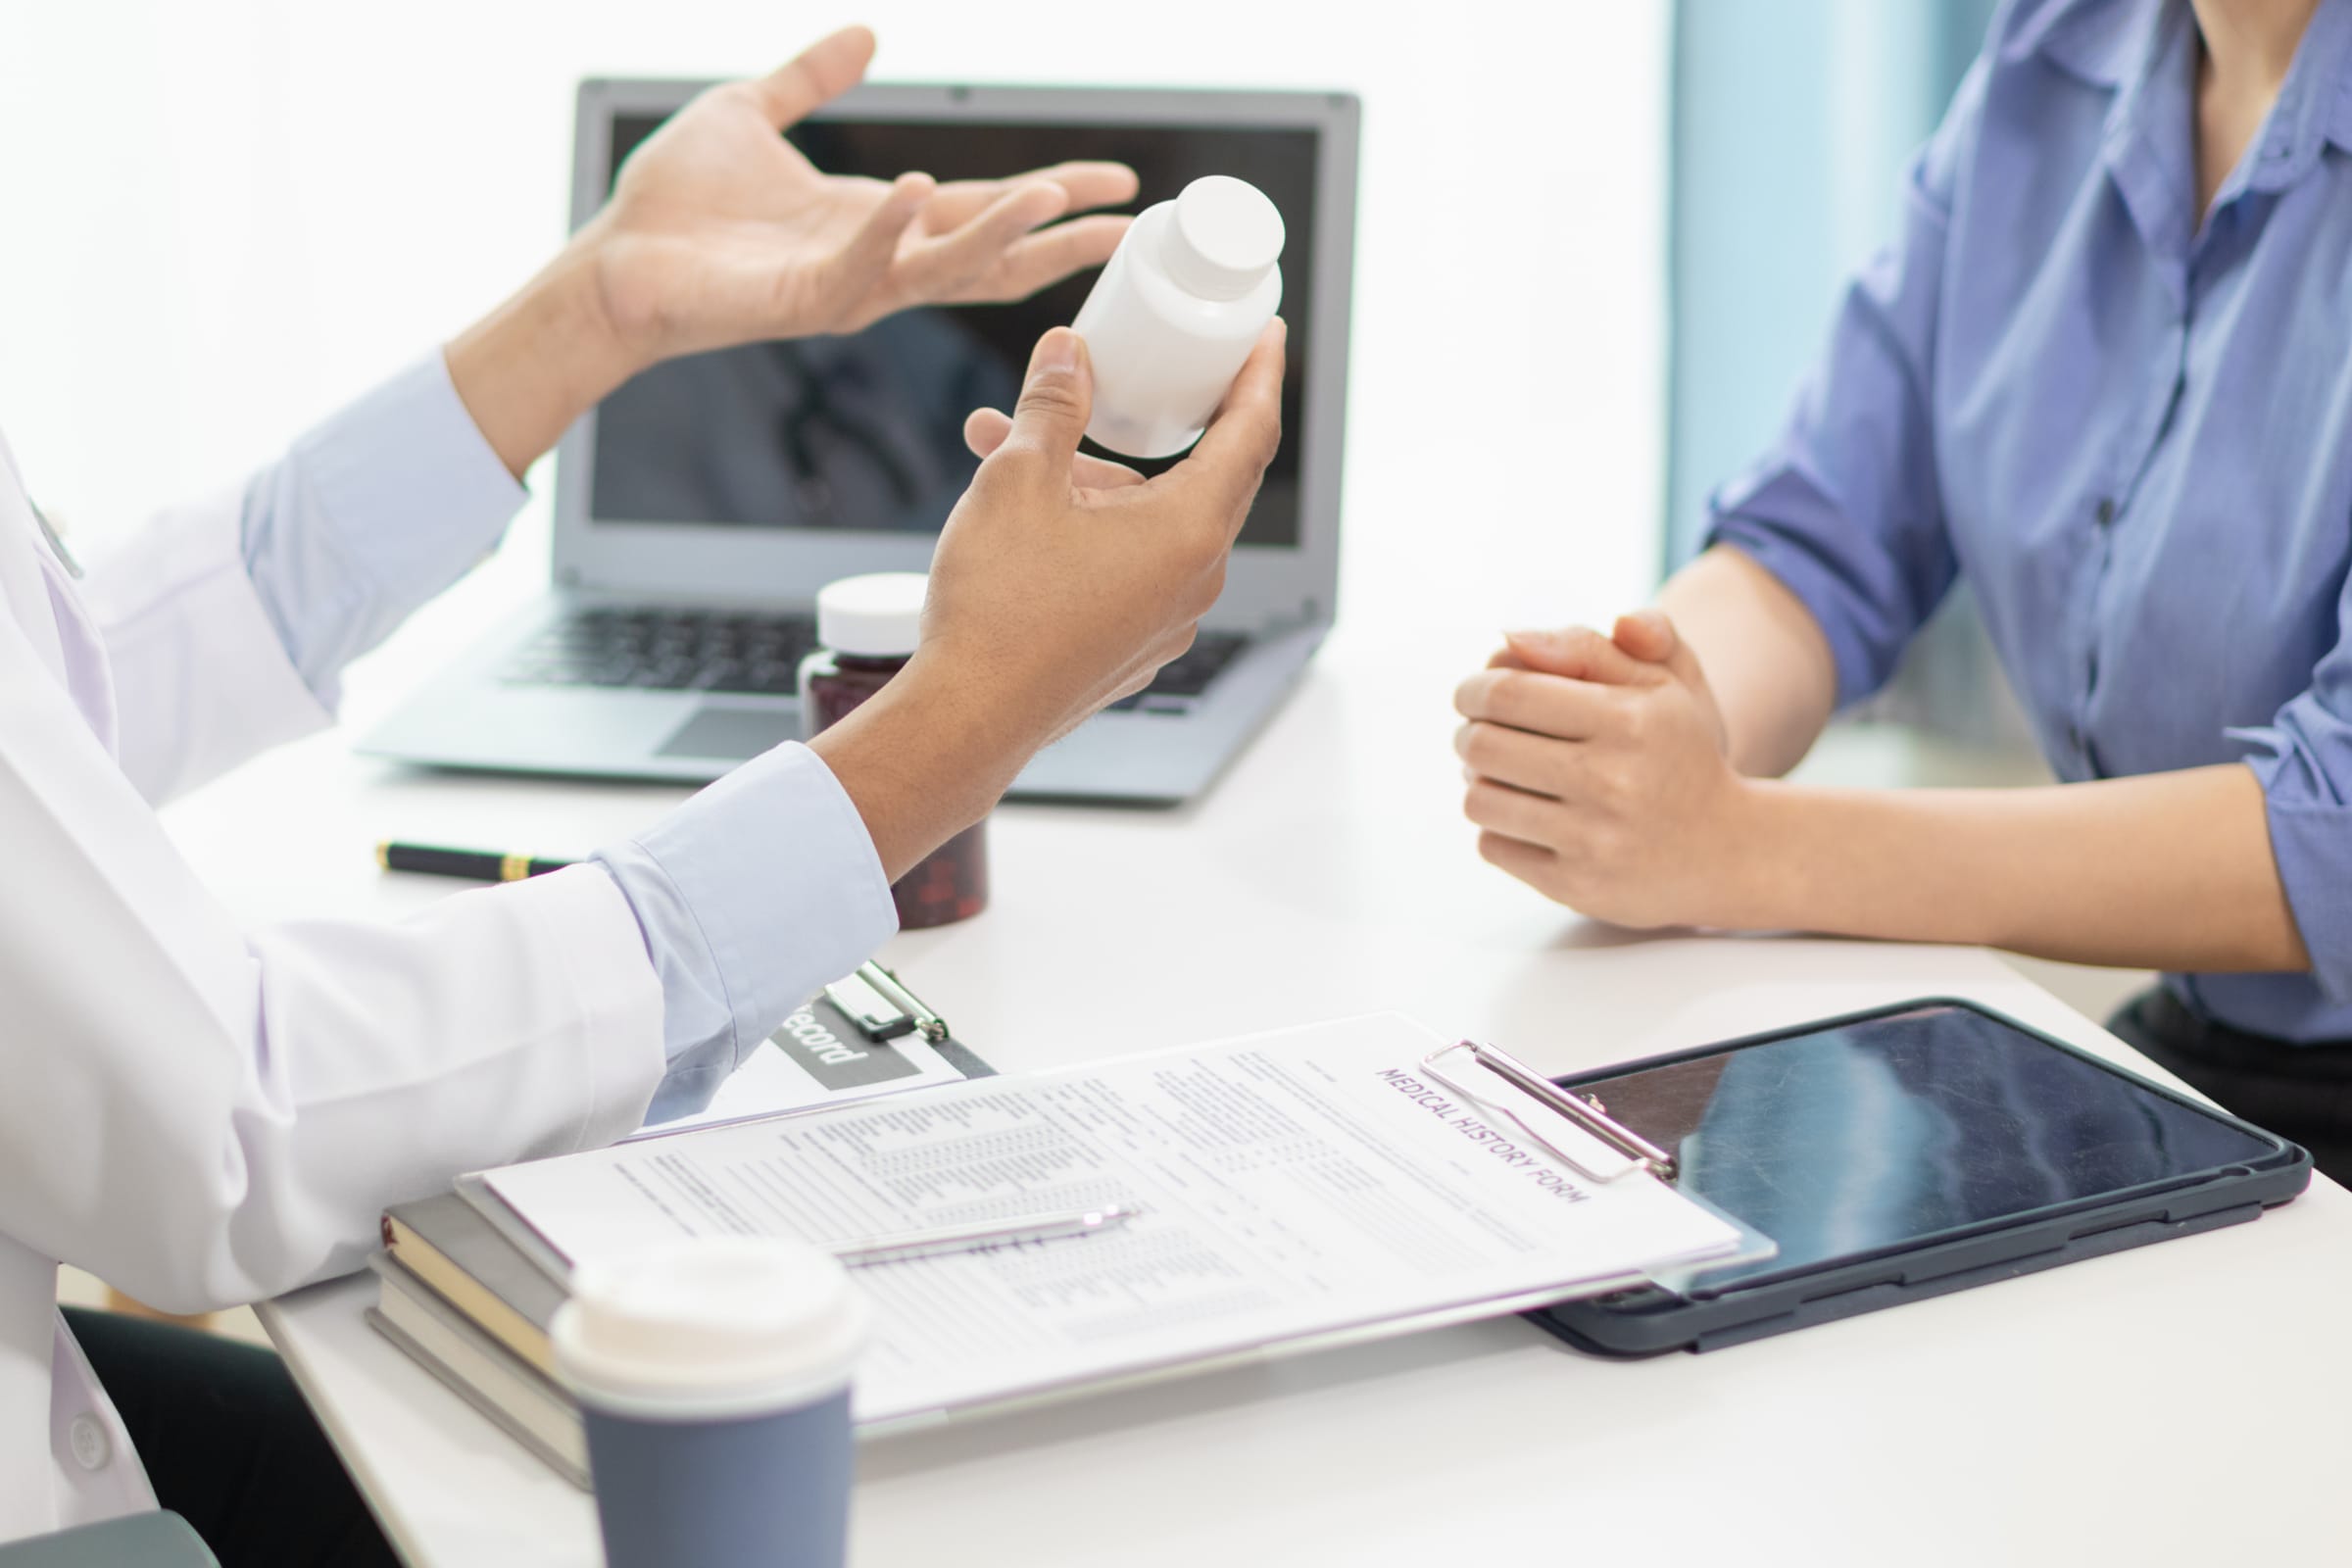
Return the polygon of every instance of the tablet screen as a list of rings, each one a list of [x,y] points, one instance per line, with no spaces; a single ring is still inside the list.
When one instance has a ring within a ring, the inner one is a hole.
[[[1575,1085],[1599,1096],[1610,1115],[1678,1155],[1678,1186],[1775,1239],[1777,1257],[1702,1273],[1690,1283],[1707,1290],[1918,1241],[1944,1232],[2265,1157],[2275,1145],[1983,1013],[1951,1005],[1929,1005]]]

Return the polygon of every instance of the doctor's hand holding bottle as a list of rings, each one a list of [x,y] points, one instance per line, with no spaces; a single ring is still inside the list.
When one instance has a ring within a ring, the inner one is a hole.
[[[884,864],[894,876],[989,808],[1031,756],[1108,704],[1146,688],[1159,668],[1183,653],[1222,588],[1230,551],[1279,442],[1286,327],[1278,319],[1264,332],[1205,435],[1179,466],[1148,481],[1133,470],[1078,452],[1092,410],[1092,374],[1083,339],[1055,327],[1036,347],[1014,414],[976,411],[966,435],[983,466],[946,524],[933,562],[920,651],[879,694],[810,742],[860,808]],[[927,755],[932,763],[918,778],[904,765],[906,755]]]
[[[1019,299],[1111,256],[1131,220],[1117,215],[1064,216],[1132,199],[1138,179],[1121,164],[1073,162],[1003,179],[938,183],[916,172],[888,182],[820,173],[780,132],[859,80],[874,54],[873,34],[849,26],[768,75],[706,91],[626,161],[610,203],[522,292],[448,347],[450,375],[475,421],[511,471],[519,474],[583,410],[660,360],[759,339],[853,332],[910,305]],[[947,524],[934,569],[924,654],[881,702],[814,744],[854,799],[892,877],[987,809],[1032,754],[1181,655],[1221,585],[1228,552],[1278,442],[1283,331],[1277,323],[1244,370],[1211,434],[1183,466],[1148,485],[1130,469],[1076,455],[1092,398],[1084,344],[1064,329],[1040,343],[1014,416],[979,410],[968,434],[985,466]],[[936,760],[917,775],[904,761],[912,754]]]

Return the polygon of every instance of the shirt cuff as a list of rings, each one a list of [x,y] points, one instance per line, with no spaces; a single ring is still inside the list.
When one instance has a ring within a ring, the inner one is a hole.
[[[862,819],[823,760],[797,743],[764,753],[698,794],[643,836],[597,853],[635,912],[662,989],[667,1071],[646,1119],[660,1122],[700,1108],[740,1062],[814,992],[864,962],[898,927],[890,887]]]
[[[451,585],[495,548],[527,493],[492,450],[458,394],[441,352],[435,352],[299,438],[284,459],[253,479],[244,501],[243,545],[247,570],[293,663],[323,702],[333,707],[342,666],[388,636],[411,612]]]

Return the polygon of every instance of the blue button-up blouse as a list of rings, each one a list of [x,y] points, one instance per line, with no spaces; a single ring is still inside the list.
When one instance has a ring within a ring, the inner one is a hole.
[[[2273,112],[2201,223],[2196,208],[2193,93],[2200,44],[2186,0],[2024,0],[2004,8],[1945,121],[1911,168],[1898,238],[1852,281],[1824,354],[1774,449],[1712,499],[1712,536],[1750,555],[1804,600],[1826,631],[1845,702],[1883,685],[1904,645],[1963,572],[2049,761],[2067,781],[2244,760],[2266,789],[2272,844],[2314,973],[2169,977],[2192,1005],[2237,1027],[2299,1041],[2352,1037],[2352,0],[2322,0]]]

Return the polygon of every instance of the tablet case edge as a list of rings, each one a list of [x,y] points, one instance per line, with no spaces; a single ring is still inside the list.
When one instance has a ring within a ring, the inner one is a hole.
[[[1705,1352],[2176,1238],[2244,1223],[2299,1195],[2308,1185],[2313,1165],[2306,1150],[2213,1106],[2197,1107],[2280,1144],[2284,1160],[2273,1166],[2230,1168],[2195,1186],[2140,1196],[2109,1206],[2042,1217],[2030,1223],[1954,1239],[1889,1256],[1860,1260],[1812,1276],[1759,1289],[1744,1299],[1739,1291],[1644,1316],[1612,1312],[1590,1301],[1571,1301],[1522,1315],[1578,1349],[1610,1358],[1639,1359],[1678,1350]],[[1958,997],[1929,997],[1567,1075],[1554,1080],[1570,1087],[1642,1068],[1930,1006],[1961,1006],[2146,1085],[2176,1101],[2186,1097],[1979,1003]]]

